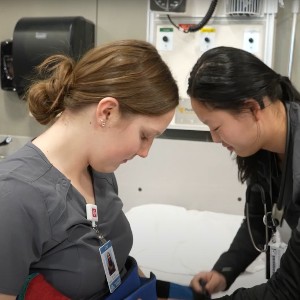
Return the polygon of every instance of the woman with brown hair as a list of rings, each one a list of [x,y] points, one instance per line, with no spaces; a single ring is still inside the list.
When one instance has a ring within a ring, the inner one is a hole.
[[[51,56],[39,66],[39,73],[43,78],[32,85],[27,94],[27,99],[30,112],[39,123],[46,125],[50,124],[47,130],[0,164],[0,235],[3,241],[0,251],[0,300],[16,299],[27,276],[33,273],[39,273],[57,290],[71,299],[100,299],[109,294],[104,268],[99,253],[99,246],[110,240],[121,279],[126,273],[125,263],[132,245],[132,233],[128,222],[122,210],[122,203],[117,194],[117,185],[113,172],[123,163],[137,156],[146,157],[155,137],[163,133],[173,117],[178,101],[178,89],[170,71],[154,47],[147,42],[134,40],[124,40],[110,43],[90,50],[77,62],[64,55]]]

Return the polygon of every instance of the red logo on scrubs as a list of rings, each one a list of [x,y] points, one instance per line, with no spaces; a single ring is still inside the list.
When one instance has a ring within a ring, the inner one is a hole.
[[[96,218],[97,216],[97,209],[93,208],[92,209],[92,216]]]

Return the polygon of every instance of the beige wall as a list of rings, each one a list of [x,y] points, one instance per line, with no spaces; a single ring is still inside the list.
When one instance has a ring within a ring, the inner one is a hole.
[[[96,24],[96,43],[100,44],[104,42],[125,38],[129,38],[146,39],[147,0],[131,0],[129,1],[119,0],[38,0],[0,0],[0,18],[1,22],[0,31],[0,42],[12,38],[14,27],[18,20],[22,17],[49,16],[82,16],[90,20]],[[0,90],[0,134],[35,136],[44,130],[44,127],[38,124],[35,120],[28,116],[28,114],[25,102],[21,101],[15,93]]]
[[[1,22],[0,31],[0,40],[2,41],[12,37],[15,24],[21,17],[30,16],[70,16],[81,15],[92,21],[96,24],[96,43],[99,44],[116,39],[131,38],[146,39],[147,15],[147,0],[49,0],[0,0],[0,18]],[[14,92],[9,92],[0,90],[0,134],[23,135],[34,136],[40,133],[44,128],[38,124],[31,118],[28,115],[25,103],[20,100]],[[289,1],[285,1],[287,8],[279,10],[274,64],[274,68],[283,74],[287,74],[288,67],[287,63],[288,59],[290,36],[292,17],[290,12]],[[300,41],[296,39],[295,50],[294,66],[292,74],[292,78],[298,88],[300,88],[300,76],[299,72],[300,58],[298,54],[300,47]],[[298,21],[297,32],[297,36],[300,36],[300,21]]]
[[[291,7],[292,1],[285,0],[285,9],[280,8],[278,13],[277,20],[277,27],[275,47],[275,52],[274,69],[283,75],[288,75],[288,64],[290,52],[290,47],[292,24],[293,17],[291,11]],[[296,32],[294,53],[293,58],[293,65],[291,75],[291,79],[297,88],[300,90],[300,74],[299,70],[300,62],[299,52],[300,48],[300,39],[299,41],[300,33],[300,13],[297,18],[297,23]]]

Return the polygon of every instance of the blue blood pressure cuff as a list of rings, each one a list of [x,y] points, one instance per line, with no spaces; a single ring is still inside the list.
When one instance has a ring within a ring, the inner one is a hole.
[[[163,281],[161,280],[157,280],[156,283],[157,296],[160,298],[180,299],[191,300],[204,300],[211,299],[209,295],[204,293],[196,293],[191,287],[178,284],[170,282]]]
[[[116,288],[114,292],[108,295],[104,300],[134,300],[138,299],[149,300],[157,300],[156,289],[156,279],[155,275],[151,272],[149,278],[140,277],[138,272],[138,268],[136,260],[133,257],[129,256],[126,261],[125,265],[127,272],[122,279],[122,283]]]

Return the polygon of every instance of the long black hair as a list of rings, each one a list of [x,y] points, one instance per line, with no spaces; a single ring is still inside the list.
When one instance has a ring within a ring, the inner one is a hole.
[[[289,102],[293,101],[300,102],[300,95],[289,79],[277,73],[254,55],[241,49],[223,46],[211,49],[205,52],[198,60],[191,71],[188,83],[188,88],[187,92],[190,97],[212,108],[222,109],[237,113],[247,109],[246,101],[250,99],[255,99],[263,110],[264,107],[263,99],[266,95],[272,102],[279,100],[283,102]],[[236,157],[239,179],[243,182],[257,171],[257,162],[260,156],[259,150],[258,152],[248,157]]]

